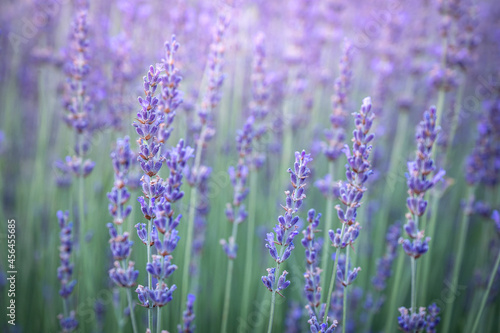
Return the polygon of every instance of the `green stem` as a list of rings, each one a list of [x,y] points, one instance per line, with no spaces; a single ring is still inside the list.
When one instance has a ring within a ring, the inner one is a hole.
[[[416,313],[416,261],[414,257],[411,257],[411,314]]]
[[[131,322],[132,322],[133,333],[138,333],[137,327],[133,305],[131,289],[129,288],[127,288],[127,292],[128,306],[129,306]]]
[[[342,328],[342,332],[344,333],[346,332],[347,320],[347,290],[348,292],[347,286],[344,287],[343,298],[343,315]],[[349,265],[348,267],[349,259],[349,250],[350,246],[347,246],[346,250],[345,267],[345,277],[347,280],[348,271]]]
[[[271,333],[272,331],[273,320],[274,314],[275,302],[276,294],[273,290],[272,294],[271,303],[270,315],[268,327],[267,333]]]
[[[181,299],[186,299],[189,288],[189,270],[191,257],[195,216],[198,197],[198,187],[197,189],[198,179],[195,179],[195,183],[191,190],[189,210],[189,216],[187,230],[187,236],[184,254],[184,263],[182,279],[182,288]],[[205,122],[202,126],[200,133],[200,137],[197,141],[196,146],[196,151],[195,160],[192,168],[193,172],[198,173],[201,162],[202,151],[205,140],[205,132],[207,128]],[[180,313],[182,314],[182,303]],[[197,174],[195,178],[198,178]]]
[[[221,333],[227,333],[227,324],[229,312],[230,298],[232,282],[234,262],[234,258],[229,258],[229,261],[227,269],[227,279],[225,287],[225,292],[223,312],[222,322],[222,326]],[[236,242],[237,233],[238,225],[237,221],[234,221],[233,224],[231,239],[229,239],[229,242]]]
[[[335,258],[334,266],[332,272],[329,289],[328,292],[327,299],[324,316],[323,321],[325,323],[327,323],[329,307],[330,307],[332,293],[335,284],[338,261],[340,250],[340,248],[337,248]],[[341,235],[344,233],[345,225],[344,223],[342,226]]]
[[[466,84],[465,78],[463,78],[461,83],[459,86],[455,100],[454,111],[452,116],[451,125],[450,131],[447,144],[447,149],[444,162],[443,160],[443,167],[446,167],[446,161],[449,160],[452,149],[451,149],[457,129],[459,116],[460,115],[461,103]]]
[[[439,195],[436,191],[432,191],[431,194],[432,195],[430,207],[431,213],[430,221],[426,227],[426,234],[433,239],[436,230],[438,211]],[[426,255],[421,258],[422,262],[421,268],[419,272],[419,281],[422,281],[421,287],[424,292],[428,293],[428,286],[430,278],[430,265],[432,261],[432,257],[429,253],[434,250],[432,246]]]
[[[486,290],[483,296],[480,307],[473,326],[472,333],[477,332],[477,331],[482,313],[484,310],[491,288],[499,267],[500,265],[500,251],[497,256],[496,262],[494,267],[490,275],[489,282]]]
[[[150,263],[151,253],[151,245],[150,247],[151,239],[150,241],[151,233],[151,220],[148,220],[148,228],[147,245],[146,243],[147,249],[147,263]],[[148,308],[148,326],[152,333],[153,331],[153,319],[152,308]],[[148,289],[151,290],[152,288],[152,275],[148,273]]]
[[[389,168],[382,196],[382,201],[381,218],[378,220],[382,223],[375,228],[373,239],[384,239],[384,233],[386,232],[389,221],[389,217],[391,204],[391,200],[395,191],[398,179],[402,180],[404,176],[403,172],[399,168],[401,159],[404,155],[405,141],[406,134],[408,130],[409,114],[405,111],[401,111],[398,116],[398,123],[396,131],[395,139],[392,146],[390,157]],[[382,254],[385,244],[384,242],[375,243],[374,250],[374,257],[379,258]]]
[[[156,323],[157,329],[157,333],[161,333],[161,307],[157,307],[157,325]]]
[[[225,289],[225,294],[223,311],[222,324],[221,332],[226,333],[227,331],[227,325],[229,310],[230,300],[230,296],[232,280],[232,276],[234,264],[234,260],[230,259],[228,264],[227,275],[227,279]]]
[[[331,191],[329,191],[327,199],[326,215],[325,228],[323,234],[323,238],[326,244],[329,239],[329,235],[328,233],[330,229],[332,229],[333,210],[334,210],[333,206],[334,200]],[[321,263],[321,268],[323,272],[329,272],[329,255],[328,251],[329,247],[324,245],[324,254],[322,254]],[[329,171],[328,171],[332,181],[334,181],[335,173],[334,162],[330,160],[329,165]],[[326,280],[327,282],[326,275],[322,283],[322,290],[326,290]],[[323,299],[329,296],[323,295]]]
[[[470,213],[469,211],[471,207],[469,206],[474,196],[475,186],[469,186],[467,196],[467,205],[462,213],[462,217],[458,239],[458,249],[454,267],[453,270],[452,280],[450,289],[452,295],[456,295],[456,291],[462,262],[465,245],[466,236],[468,228]],[[452,301],[447,307],[444,319],[443,332],[449,332],[449,330],[453,313],[454,302]]]
[[[398,260],[396,266],[396,271],[394,279],[393,286],[391,293],[391,296],[389,304],[389,315],[388,320],[386,324],[384,332],[394,332],[394,324],[397,322],[395,317],[397,313],[396,305],[401,292],[399,291],[404,271],[404,263],[405,253],[399,255]]]
[[[252,282],[252,266],[253,262],[252,258],[253,254],[253,246],[255,230],[255,226],[257,194],[257,181],[258,179],[256,170],[253,170],[250,174],[249,200],[248,219],[247,242],[246,247],[244,277],[244,284],[242,302],[241,318],[245,319],[247,315]]]

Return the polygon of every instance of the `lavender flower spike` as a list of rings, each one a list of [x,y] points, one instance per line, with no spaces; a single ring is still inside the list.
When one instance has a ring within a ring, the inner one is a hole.
[[[73,291],[76,284],[76,280],[72,280],[73,270],[73,265],[70,260],[73,248],[73,226],[72,222],[68,222],[69,212],[57,211],[57,217],[59,222],[60,232],[60,240],[61,244],[59,249],[60,253],[60,265],[57,270],[57,278],[61,283],[61,287],[59,293],[63,299],[65,311],[66,311],[68,304],[68,298]],[[64,332],[71,332],[78,327],[78,322],[75,318],[73,310],[68,317],[68,313],[59,315],[60,325]]]
[[[194,304],[196,297],[192,294],[188,294],[187,298],[186,309],[183,313],[183,321],[182,325],[178,324],[178,332],[181,333],[193,333],[195,329],[195,325],[193,323],[195,318],[194,309]]]
[[[276,263],[276,268],[268,268],[268,275],[262,277],[262,281],[268,290],[272,293],[271,314],[269,321],[269,332],[272,326],[276,293],[283,296],[280,292],[288,287],[291,282],[285,279],[288,272],[284,271],[275,284],[276,278],[279,274],[280,264],[287,260],[290,256],[294,248],[293,240],[298,233],[298,226],[296,225],[299,220],[297,213],[303,202],[306,197],[305,191],[306,181],[311,172],[307,165],[312,161],[311,156],[304,151],[295,153],[295,161],[293,169],[288,169],[288,171],[293,188],[292,192],[285,191],[286,198],[285,203],[282,207],[285,211],[284,216],[278,216],[278,223],[274,228],[274,233],[268,233],[266,247],[269,251],[271,256]],[[279,254],[276,248],[276,244],[280,246]]]

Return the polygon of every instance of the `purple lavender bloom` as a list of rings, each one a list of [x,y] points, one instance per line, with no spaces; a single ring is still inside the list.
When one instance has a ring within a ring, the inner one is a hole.
[[[72,280],[73,270],[74,265],[70,262],[73,246],[73,226],[72,222],[68,222],[69,212],[58,211],[57,216],[60,229],[60,240],[61,244],[59,249],[60,253],[60,265],[57,270],[57,278],[61,283],[61,287],[58,294],[62,297],[66,307],[69,297],[73,291],[76,284],[76,280]],[[61,314],[58,316],[63,332],[71,332],[78,327],[78,321],[76,320],[74,311],[71,311],[69,317],[65,317]]]
[[[309,210],[307,220],[309,224],[306,229],[302,231],[303,235],[302,244],[305,248],[306,266],[306,271],[304,275],[305,280],[304,291],[309,304],[310,309],[315,313],[317,308],[320,306],[321,296],[321,291],[320,276],[321,270],[316,263],[319,253],[321,250],[321,244],[314,239],[314,235],[317,230],[321,216],[320,212],[316,215],[315,209]]]
[[[176,265],[171,264],[172,256],[166,256],[164,257],[156,255],[152,255],[152,262],[147,263],[146,269],[149,274],[158,280],[162,280],[167,278],[172,275],[175,270],[178,269]]]
[[[410,310],[400,306],[399,311],[401,315],[398,318],[398,322],[400,329],[404,332],[409,332],[420,331],[426,328],[426,311],[425,307],[421,307],[418,312],[412,313],[411,314]]]
[[[306,307],[308,311],[310,319],[308,321],[310,328],[311,333],[329,333],[334,332],[337,326],[338,326],[338,323],[335,319],[333,322],[329,327],[327,323],[322,323],[318,322],[317,318],[313,310],[312,311],[309,305],[306,306]]]
[[[295,157],[294,169],[287,169],[290,174],[290,178],[293,188],[293,192],[285,191],[286,199],[286,204],[281,206],[285,211],[285,216],[278,216],[278,223],[273,229],[275,234],[271,233],[267,234],[267,247],[272,258],[276,261],[279,275],[279,267],[282,262],[289,258],[294,247],[293,240],[298,233],[298,228],[297,223],[299,218],[296,214],[301,206],[306,196],[305,191],[306,180],[311,172],[307,165],[313,160],[304,150],[302,153],[296,152]],[[272,292],[276,292],[281,295],[279,291],[286,288],[290,282],[285,280],[286,273],[284,272],[279,279],[277,288],[274,288],[275,268],[269,268],[267,277],[263,276],[262,280],[265,286]],[[279,254],[274,244],[280,245],[281,249]]]
[[[500,215],[498,211],[496,210],[494,210],[491,216],[491,219],[494,221],[496,230],[498,234],[499,233],[500,235]]]
[[[346,260],[346,256],[342,254],[339,257],[337,269],[337,278],[342,284],[345,287],[353,283],[361,269],[360,267],[355,268],[351,270],[348,270],[347,273],[345,272]]]
[[[153,307],[162,307],[169,303],[172,299],[172,293],[177,289],[176,285],[172,285],[169,289],[165,283],[158,283],[155,289],[151,290],[147,287],[139,285],[136,291],[141,306],[148,308],[152,306]]]
[[[162,63],[160,65],[160,69],[165,71],[164,75],[161,76],[161,96],[158,111],[159,112],[164,114],[164,121],[160,126],[158,137],[158,141],[162,143],[166,142],[170,136],[172,130],[171,125],[173,123],[176,113],[177,108],[181,105],[183,101],[181,93],[178,89],[179,85],[182,80],[178,68],[175,67],[175,61],[174,57],[180,45],[177,43],[175,35],[173,35],[170,42],[165,42],[166,55],[165,59],[162,59]]]
[[[417,146],[416,157],[414,161],[408,162],[408,174],[406,175],[409,195],[407,199],[407,205],[409,212],[407,215],[407,223],[403,226],[410,239],[400,239],[399,242],[401,243],[406,254],[416,259],[428,251],[429,237],[425,238],[423,231],[418,230],[418,225],[413,218],[422,216],[425,212],[427,206],[427,202],[424,198],[425,193],[442,180],[445,174],[444,169],[435,173],[436,168],[431,156],[433,146],[437,138],[440,128],[436,126],[437,115],[435,107],[431,107],[429,110],[424,112],[424,119],[418,124],[416,135]]]
[[[110,202],[109,207],[110,214],[113,218],[113,223],[107,223],[110,236],[110,247],[114,262],[114,267],[109,270],[109,278],[119,286],[129,288],[134,286],[140,272],[134,268],[134,262],[129,260],[132,250],[133,243],[129,238],[129,232],[123,232],[123,221],[130,215],[132,208],[127,203],[130,198],[130,194],[126,186],[128,183],[128,174],[133,156],[129,143],[129,138],[125,136],[124,140],[118,138],[116,147],[111,154],[114,172],[114,186],[108,196]]]
[[[126,268],[122,267],[119,261],[115,261],[114,268],[109,271],[109,275],[112,281],[116,283],[119,287],[129,288],[135,286],[139,274],[139,270],[135,270],[133,261],[129,261]]]
[[[194,304],[196,297],[192,294],[188,294],[187,299],[186,305],[186,309],[183,313],[183,323],[182,325],[178,324],[178,332],[181,333],[192,333],[194,332],[196,327],[194,324],[195,315],[194,312]]]
[[[480,183],[490,187],[497,185],[499,181],[500,167],[500,99],[489,102],[481,119],[477,126],[478,135],[474,149],[466,161],[466,180],[469,185],[474,185]]]
[[[427,325],[426,332],[429,333],[434,333],[436,332],[436,328],[440,321],[440,317],[438,316],[440,312],[440,308],[434,303],[427,308],[428,312],[427,319],[426,317]]]
[[[78,328],[78,324],[79,324],[76,318],[76,314],[75,311],[71,311],[68,317],[64,317],[61,313],[58,317],[61,328],[63,333],[73,332],[74,331]]]
[[[90,146],[89,141],[91,129],[91,114],[94,108],[92,100],[88,91],[89,81],[89,42],[88,37],[89,33],[88,18],[88,3],[84,2],[78,5],[79,8],[73,23],[70,41],[70,48],[68,52],[69,57],[67,67],[68,85],[67,83],[68,97],[64,104],[67,113],[64,119],[67,124],[75,130],[77,137],[74,149],[75,155],[72,157],[66,156],[66,162],[70,170],[73,172],[76,177],[85,177],[89,175],[94,167],[95,163],[85,158]]]
[[[300,331],[300,325],[302,314],[302,309],[300,305],[296,302],[292,302],[287,312],[286,318],[285,321],[285,329],[287,333],[299,333]]]
[[[326,141],[323,145],[323,152],[329,161],[334,161],[343,153],[345,142],[345,123],[347,114],[346,111],[347,94],[350,84],[352,74],[351,67],[353,47],[351,43],[345,39],[343,53],[339,66],[340,75],[336,80],[334,86],[335,93],[332,97],[332,113],[330,117],[331,128],[325,131],[325,135]]]
[[[386,251],[384,257],[377,259],[377,268],[376,275],[372,279],[372,284],[376,290],[381,291],[386,288],[386,283],[387,279],[391,276],[392,272],[392,265],[397,255],[397,251],[398,241],[401,233],[400,229],[401,227],[399,222],[396,222],[389,227],[386,236]]]
[[[354,243],[358,236],[361,228],[360,224],[356,222],[357,214],[357,208],[361,205],[361,201],[366,190],[365,184],[372,173],[371,164],[368,159],[372,147],[369,143],[373,140],[374,135],[369,133],[375,117],[371,111],[371,101],[368,96],[363,101],[360,111],[354,114],[356,128],[353,132],[353,143],[352,154],[347,144],[344,149],[348,162],[346,165],[346,174],[347,182],[339,182],[339,199],[345,207],[344,209],[339,205],[336,206],[338,218],[344,224],[343,228],[335,231],[329,229],[329,236],[333,246],[337,248],[344,248]]]
[[[76,280],[72,280],[73,270],[74,265],[70,261],[73,248],[73,222],[68,222],[69,212],[58,211],[57,216],[60,228],[60,241],[61,245],[59,249],[60,253],[60,265],[57,270],[57,275],[58,279],[61,283],[61,288],[59,291],[60,296],[66,299],[70,296],[76,284]]]

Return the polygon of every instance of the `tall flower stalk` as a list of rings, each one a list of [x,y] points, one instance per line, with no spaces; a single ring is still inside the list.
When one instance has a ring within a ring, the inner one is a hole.
[[[206,188],[206,182],[209,177],[211,172],[210,168],[202,164],[203,151],[205,150],[207,142],[211,140],[215,133],[213,121],[215,111],[221,99],[221,90],[224,80],[223,69],[225,49],[224,38],[229,22],[229,20],[225,15],[219,16],[210,47],[210,51],[207,65],[208,73],[208,86],[199,110],[198,115],[200,122],[200,127],[197,131],[195,139],[195,155],[193,165],[190,167],[188,179],[189,183],[192,187],[190,200],[187,233],[187,238],[184,256],[184,263],[182,279],[182,292],[181,299],[186,299],[189,288],[189,273],[193,241],[194,224],[197,213],[201,211],[207,212],[206,201],[202,196]]]
[[[269,127],[266,122],[269,112],[269,105],[270,91],[268,74],[266,70],[266,53],[264,44],[265,38],[264,33],[260,33],[256,36],[252,75],[252,100],[250,104],[251,117],[254,119],[253,128],[254,128],[252,149],[251,154],[248,159],[250,177],[249,188],[250,193],[249,195],[248,224],[245,257],[244,282],[243,285],[247,286],[243,291],[241,316],[246,319],[248,311],[248,305],[250,301],[250,297],[252,281],[252,260],[255,231],[255,216],[257,208],[256,204],[258,192],[257,175],[259,170],[262,169],[266,157],[264,153],[258,149],[259,144],[266,133]]]
[[[57,277],[61,284],[59,294],[63,299],[63,314],[58,315],[62,332],[72,332],[77,329],[78,323],[75,312],[69,310],[70,305],[68,299],[72,293],[77,281],[72,279],[74,265],[71,262],[71,255],[73,251],[73,222],[68,222],[69,212],[58,211],[57,214],[60,230],[60,265],[57,270]]]
[[[274,233],[267,233],[266,238],[267,243],[266,247],[269,251],[270,255],[276,263],[276,267],[267,268],[268,276],[262,276],[262,282],[272,294],[268,333],[272,332],[276,294],[284,297],[280,292],[289,286],[290,281],[286,280],[287,272],[285,269],[280,276],[280,265],[289,258],[294,248],[293,240],[298,234],[298,226],[296,225],[299,220],[297,213],[303,202],[306,197],[305,191],[306,181],[311,172],[307,165],[312,161],[311,156],[304,151],[295,153],[295,161],[293,170],[289,168],[288,171],[293,188],[292,192],[285,190],[286,199],[283,208],[286,214],[278,216],[278,222],[273,229]],[[279,252],[276,245],[280,247]]]
[[[354,114],[354,118],[355,130],[353,131],[352,148],[352,154],[347,144],[344,149],[348,162],[346,165],[346,177],[347,181],[339,183],[339,198],[343,205],[336,205],[337,215],[343,227],[328,231],[332,246],[336,248],[335,261],[329,286],[325,312],[323,316],[323,323],[327,322],[329,308],[336,278],[338,278],[344,287],[343,300],[343,319],[342,323],[343,333],[346,329],[347,301],[347,286],[353,283],[356,278],[360,268],[349,269],[349,248],[353,245],[359,234],[361,227],[357,220],[357,210],[361,205],[361,201],[366,190],[365,184],[372,173],[371,164],[368,158],[372,148],[370,143],[374,138],[374,134],[370,133],[371,128],[373,124],[374,116],[372,109],[371,99],[368,97],[364,99],[359,112]],[[342,268],[339,264],[340,250],[346,248],[345,262]]]
[[[332,111],[330,118],[331,128],[325,130],[325,140],[322,147],[323,152],[328,161],[328,173],[323,180],[319,181],[325,184],[323,194],[327,197],[326,219],[325,228],[323,234],[324,240],[328,239],[328,231],[332,228],[334,197],[335,163],[341,155],[344,148],[346,136],[345,133],[347,95],[351,84],[352,72],[352,59],[353,45],[345,39],[343,53],[339,65],[339,71],[340,75],[336,80],[334,86],[334,94],[332,97]],[[327,273],[329,266],[329,260],[328,249],[326,246],[322,255],[321,264],[321,269]],[[326,291],[326,278],[321,288]]]
[[[133,243],[129,238],[129,233],[123,231],[123,224],[126,218],[130,215],[132,208],[127,203],[130,198],[130,193],[126,186],[128,182],[128,174],[131,163],[132,155],[129,142],[129,138],[118,139],[116,147],[111,155],[114,171],[114,185],[110,193],[108,193],[109,205],[109,211],[113,219],[113,223],[107,223],[110,235],[110,246],[114,262],[114,267],[109,272],[109,276],[116,285],[126,290],[128,306],[130,312],[130,316],[134,333],[138,332],[132,300],[131,288],[135,285],[140,271],[135,270],[134,263],[130,258]]]
[[[315,234],[319,225],[321,216],[320,212],[317,215],[314,209],[310,209],[307,218],[308,225],[306,229],[302,231],[303,235],[302,244],[305,248],[306,266],[306,271],[304,275],[305,281],[304,290],[308,303],[306,306],[309,314],[309,318],[308,322],[310,325],[311,331],[326,333],[333,332],[337,326],[338,323],[335,319],[329,327],[327,322],[320,324],[317,319],[322,317],[322,311],[325,311],[325,305],[321,303],[321,269],[318,267],[317,262],[318,256],[321,250],[321,244],[315,240]]]
[[[432,107],[429,110],[424,112],[424,117],[417,128],[416,137],[417,144],[416,159],[408,163],[407,184],[409,188],[407,202],[408,213],[406,214],[407,222],[403,227],[409,239],[400,238],[400,242],[405,252],[411,259],[411,306],[409,310],[402,308],[399,309],[401,316],[399,320],[400,329],[406,332],[415,332],[421,330],[427,325],[426,320],[426,307],[417,309],[417,283],[416,279],[417,259],[427,252],[430,239],[430,237],[425,237],[424,231],[419,229],[419,218],[424,215],[427,206],[427,202],[424,198],[426,192],[436,185],[437,182],[441,181],[445,173],[443,170],[436,172],[436,167],[431,156],[433,147],[438,135],[440,129],[437,125],[436,108]]]

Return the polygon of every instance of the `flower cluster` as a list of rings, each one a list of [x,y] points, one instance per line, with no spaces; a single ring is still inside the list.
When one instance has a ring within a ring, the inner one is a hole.
[[[309,306],[307,306],[308,312],[309,310],[309,314],[310,320],[309,318],[308,322],[310,326],[310,331],[313,333],[329,333],[334,332],[338,325],[338,321],[334,320],[332,324],[329,327],[327,323],[319,323],[316,316]]]
[[[179,47],[175,35],[173,35],[170,42],[165,42],[166,58],[161,60],[160,69],[165,72],[161,77],[161,96],[159,100],[158,111],[159,112],[164,114],[164,121],[160,126],[158,137],[158,141],[164,143],[167,141],[170,136],[172,130],[171,125],[174,121],[177,109],[183,102],[181,93],[178,89],[179,85],[182,80],[177,67],[176,69],[174,57]]]
[[[430,238],[424,238],[424,233],[418,229],[418,224],[414,219],[424,215],[427,206],[427,202],[424,198],[425,193],[432,188],[435,184],[443,179],[445,171],[441,170],[435,173],[436,168],[432,159],[431,154],[433,146],[437,138],[440,128],[436,126],[436,109],[432,107],[424,113],[424,118],[419,124],[416,134],[417,148],[415,160],[408,162],[407,184],[409,197],[407,199],[407,205],[409,212],[407,215],[407,222],[404,226],[405,231],[410,239],[400,239],[404,250],[409,257],[418,258],[428,250],[428,244]]]
[[[500,163],[497,162],[500,160],[500,98],[486,104],[486,109],[477,127],[479,135],[476,141],[475,147],[466,162],[466,180],[469,185],[475,185],[480,183],[490,187],[496,186],[500,179]]]
[[[285,214],[278,217],[278,223],[273,229],[276,234],[268,233],[266,239],[268,244],[266,245],[272,258],[276,261],[279,275],[279,265],[289,258],[294,247],[293,240],[298,233],[298,228],[297,223],[300,219],[296,214],[306,197],[305,192],[306,180],[311,172],[307,165],[312,161],[311,156],[304,151],[300,153],[296,151],[295,156],[294,170],[289,169],[291,183],[293,187],[293,192],[285,191],[286,199],[286,204],[281,207],[285,210]],[[272,292],[276,292],[281,295],[279,291],[284,289],[288,286],[290,282],[286,280],[287,271],[282,273],[275,288],[275,278],[276,268],[268,268],[268,276],[262,276],[262,280],[265,286]],[[276,245],[282,246],[279,254]]]
[[[59,293],[62,298],[66,309],[67,299],[72,293],[76,284],[76,280],[72,280],[73,270],[74,267],[70,260],[73,248],[73,226],[72,222],[68,222],[69,212],[58,211],[57,216],[60,229],[60,242],[61,244],[59,249],[60,253],[60,265],[57,270],[57,277],[61,284],[61,287]],[[64,315],[59,315],[60,324],[63,332],[70,332],[74,330],[78,327],[78,322],[75,317],[75,313],[72,311],[69,315],[66,313]]]
[[[436,327],[440,321],[439,313],[441,309],[434,303],[428,307],[426,312],[426,307],[421,307],[418,312],[413,313],[412,314],[410,310],[403,307],[399,308],[400,315],[398,318],[398,322],[400,329],[404,332],[415,332],[424,331],[431,333],[436,332]]]
[[[372,173],[370,161],[368,159],[372,147],[369,143],[373,140],[374,135],[369,133],[373,122],[374,116],[371,110],[371,101],[368,96],[363,101],[360,111],[354,115],[355,119],[355,129],[353,132],[353,142],[352,153],[346,144],[344,151],[347,157],[346,172],[347,182],[339,182],[339,199],[345,207],[344,209],[339,205],[336,206],[338,217],[343,224],[342,229],[333,230],[329,230],[329,236],[333,246],[337,248],[344,248],[353,244],[359,235],[360,225],[356,220],[357,216],[357,208],[360,207],[363,195],[366,190],[364,185]]]
[[[344,43],[344,47],[342,57],[339,66],[339,71],[340,75],[336,80],[334,86],[335,93],[332,97],[332,113],[330,117],[331,128],[325,131],[326,142],[323,146],[323,152],[329,161],[334,161],[342,154],[345,140],[345,128],[347,93],[350,85],[352,74],[351,67],[353,47],[351,43],[347,39]]]
[[[352,284],[357,277],[358,274],[361,269],[360,267],[355,268],[351,269],[347,268],[347,273],[346,270],[346,256],[342,254],[339,256],[338,263],[337,274],[337,278],[341,284],[345,287]]]
[[[181,333],[191,333],[195,331],[194,318],[195,320],[194,308],[194,304],[196,297],[192,294],[188,294],[187,298],[186,309],[183,313],[183,323],[182,325],[178,324],[178,332]]]
[[[316,309],[320,306],[321,296],[320,276],[321,270],[316,263],[318,257],[321,250],[321,244],[315,240],[314,236],[317,231],[321,216],[320,212],[316,215],[315,209],[311,209],[308,213],[308,225],[306,229],[302,231],[303,235],[302,244],[305,248],[306,267],[306,271],[304,275],[305,281],[304,291],[312,313],[316,313]]]
[[[178,266],[171,264],[171,254],[175,249],[180,238],[176,229],[182,216],[175,216],[172,205],[184,196],[181,188],[184,170],[189,159],[193,154],[193,149],[180,140],[176,147],[162,154],[162,148],[171,131],[170,126],[175,115],[175,109],[179,104],[177,85],[180,80],[173,64],[173,54],[178,47],[173,37],[172,44],[166,44],[168,60],[164,61],[166,68],[166,74],[162,75],[151,66],[147,75],[144,80],[145,99],[139,98],[141,108],[133,125],[140,137],[138,141],[140,146],[138,160],[144,173],[141,179],[144,196],[138,198],[143,215],[148,221],[148,225],[142,223],[136,224],[137,233],[142,242],[149,247],[154,245],[158,255],[149,257],[148,249],[148,263],[146,269],[149,275],[149,284],[146,288],[140,285],[136,290],[138,294],[141,305],[145,307],[161,307],[170,301],[172,292],[177,288],[173,284],[169,289],[163,280],[172,274]],[[158,174],[164,162],[169,169],[169,177],[164,181]],[[162,88],[161,102],[154,94],[160,84]],[[154,276],[158,281],[155,289],[151,289],[151,280]]]
[[[88,92],[89,58],[89,42],[88,37],[89,33],[88,18],[88,4],[81,4],[74,21],[70,38],[69,60],[67,68],[69,97],[63,102],[67,113],[64,119],[67,124],[75,130],[77,139],[74,149],[75,155],[66,157],[66,164],[68,168],[60,168],[61,172],[70,171],[77,177],[86,177],[91,173],[96,163],[84,158],[90,147],[88,142],[91,130],[91,122],[90,115],[93,110],[93,105]],[[56,164],[61,166],[61,163]]]
[[[264,123],[269,113],[270,86],[269,79],[266,69],[266,53],[264,45],[265,37],[263,33],[259,33],[256,37],[255,42],[255,48],[252,73],[251,77],[252,87],[252,99],[249,106],[251,116],[254,120],[253,140],[255,145],[260,142],[263,136],[267,131],[269,126]],[[247,163],[250,167],[250,169],[259,169],[263,166],[265,159],[265,154],[257,149],[252,149],[252,153],[247,158]]]
[[[248,214],[244,205],[243,202],[248,195],[249,191],[247,187],[247,181],[249,173],[249,169],[245,162],[247,157],[252,151],[252,142],[254,135],[254,130],[253,126],[254,118],[250,115],[242,130],[237,131],[236,141],[237,149],[239,156],[237,167],[230,166],[228,170],[230,180],[233,187],[233,198],[232,203],[227,203],[226,216],[229,222],[235,224],[240,224],[246,220]],[[235,231],[228,240],[221,240],[221,243],[226,254],[230,259],[235,259],[237,252],[237,246],[235,238]]]
[[[381,291],[386,288],[386,282],[392,274],[392,265],[397,255],[398,240],[399,240],[401,232],[401,226],[399,222],[396,222],[389,227],[386,236],[386,251],[384,257],[377,259],[377,268],[376,275],[372,279],[372,283],[376,290]]]

